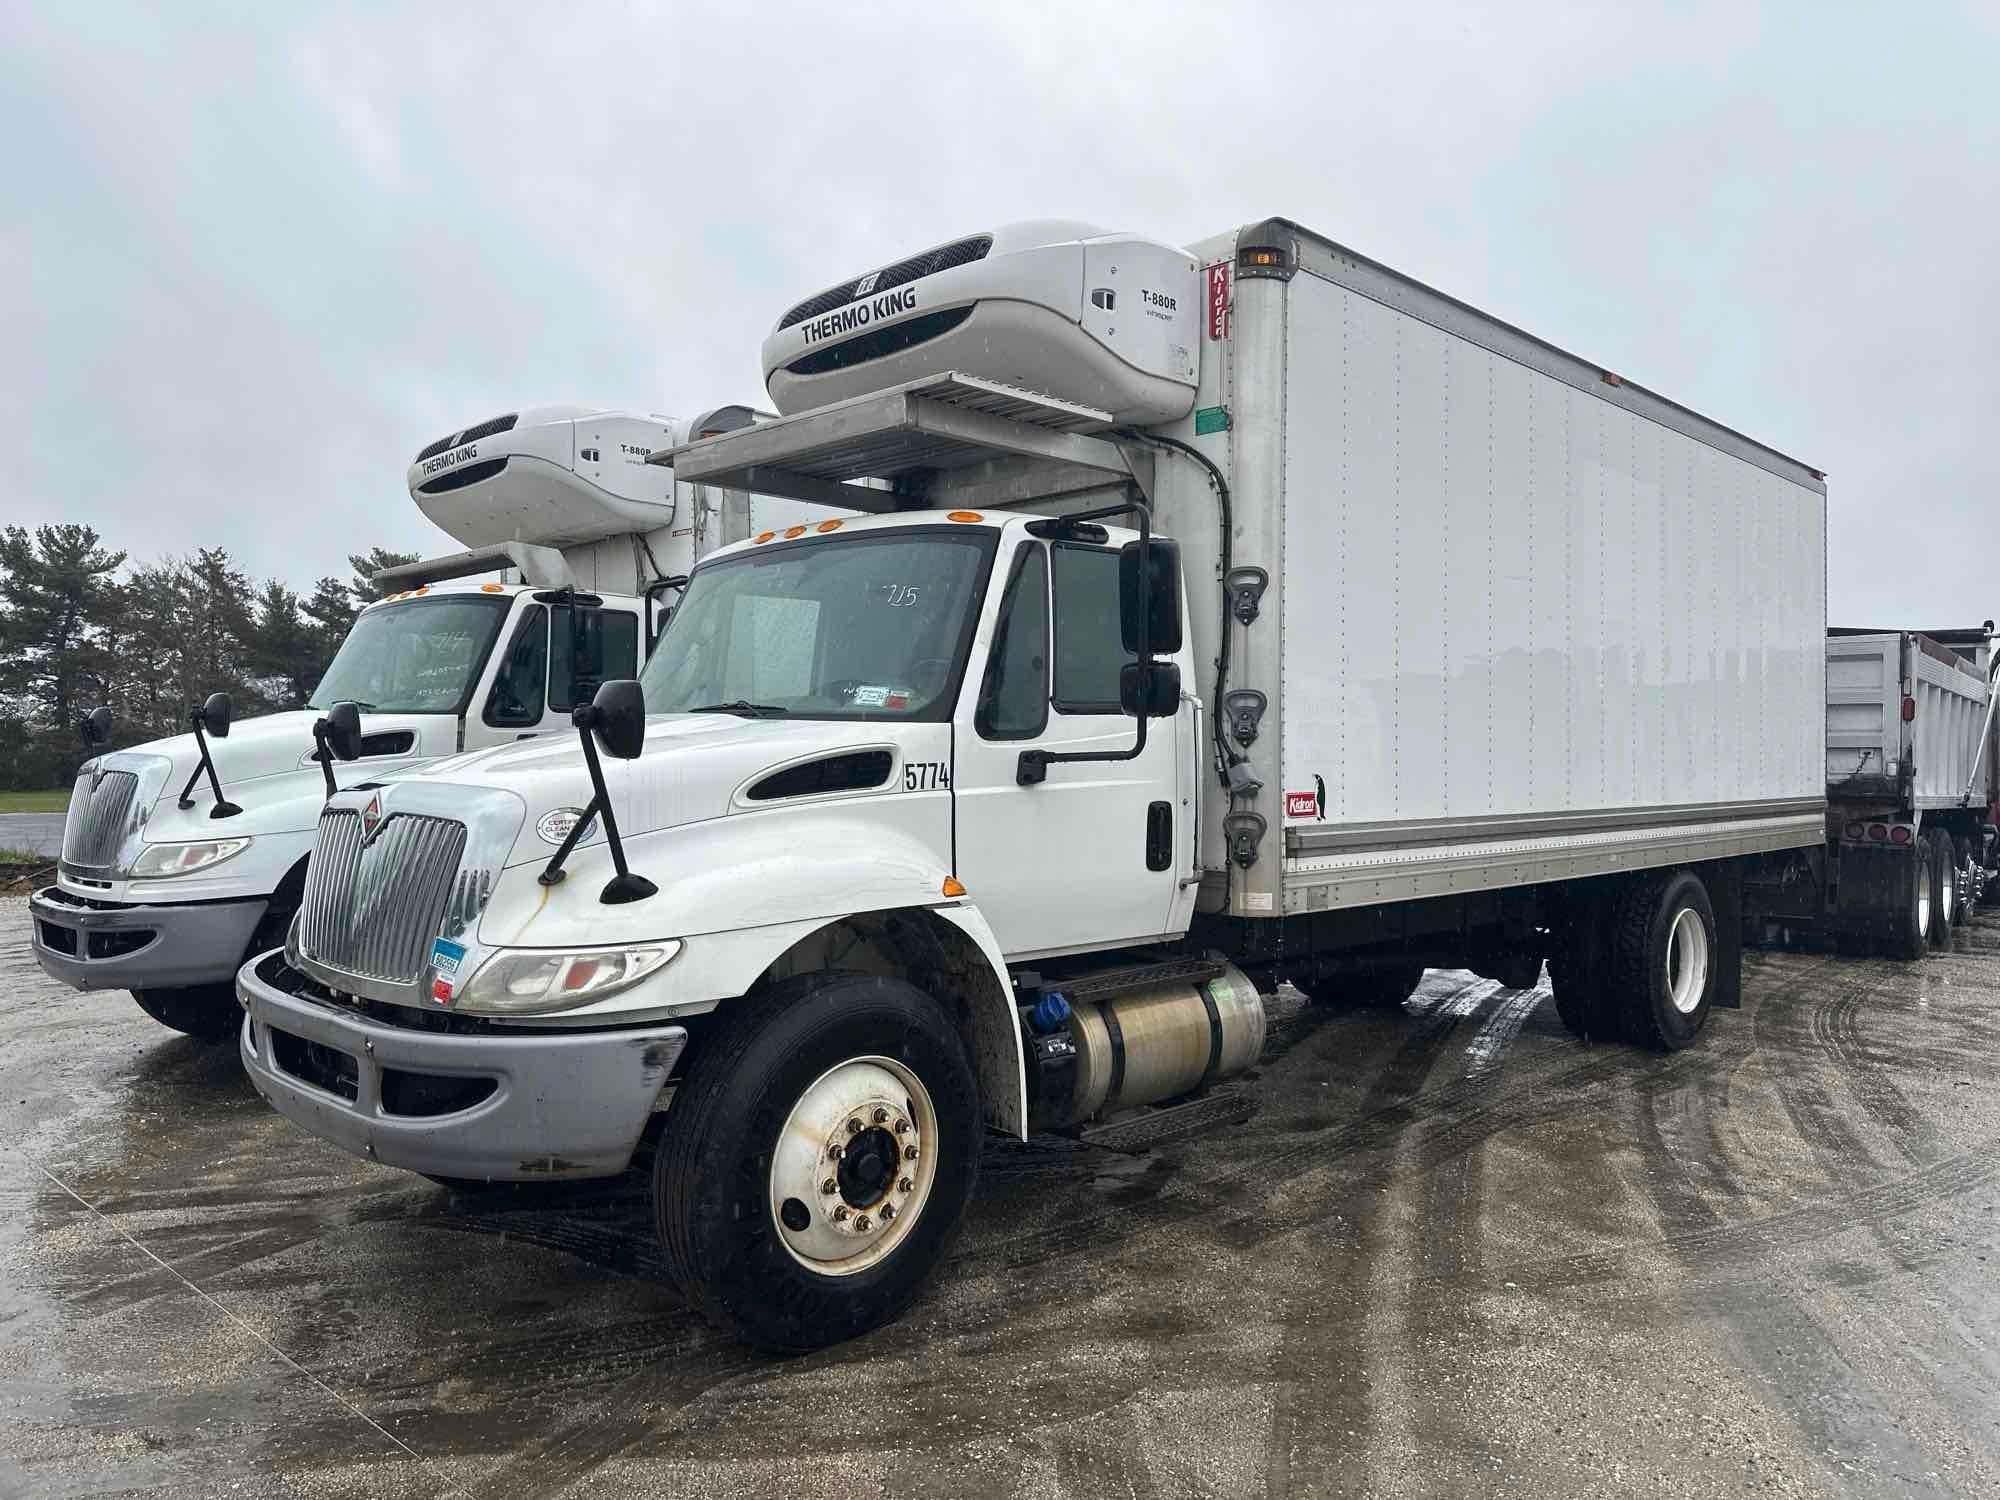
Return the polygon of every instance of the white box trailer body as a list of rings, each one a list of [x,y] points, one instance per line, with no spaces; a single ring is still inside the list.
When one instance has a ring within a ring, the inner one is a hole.
[[[1270,693],[1278,780],[1259,807],[1284,833],[1283,889],[1268,892],[1289,911],[1427,895],[1783,846],[1812,839],[1819,825],[1826,492],[1818,475],[1711,422],[1300,231],[1295,277],[1240,283],[1214,395],[1232,416],[1219,444],[1254,480],[1237,504],[1274,532],[1279,549],[1265,601],[1280,629],[1252,632],[1243,683]]]

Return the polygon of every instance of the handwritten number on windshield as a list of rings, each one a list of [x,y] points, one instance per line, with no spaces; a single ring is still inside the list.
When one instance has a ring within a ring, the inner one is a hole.
[[[918,604],[921,593],[921,586],[892,583],[881,585],[888,607],[912,607]]]

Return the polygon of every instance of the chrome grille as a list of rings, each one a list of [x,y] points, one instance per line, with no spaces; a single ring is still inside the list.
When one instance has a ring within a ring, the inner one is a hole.
[[[322,818],[301,901],[299,939],[303,957],[344,973],[398,983],[412,982],[423,972],[454,884],[466,837],[465,825],[453,820],[392,812],[371,839],[364,842],[361,816],[353,810],[329,809]]]
[[[109,770],[98,773],[85,772],[75,783],[69,805],[62,846],[61,862],[83,869],[104,869],[115,865],[124,837],[139,778],[133,772]]]

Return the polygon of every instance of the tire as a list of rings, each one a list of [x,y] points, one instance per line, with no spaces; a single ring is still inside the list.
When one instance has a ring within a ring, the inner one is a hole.
[[[953,1239],[976,1179],[981,1141],[978,1082],[957,1031],[931,997],[899,979],[808,974],[744,1000],[706,1036],[667,1116],[653,1166],[653,1209],[671,1280],[714,1325],[755,1347],[778,1353],[804,1353],[860,1335],[897,1317],[913,1300]]]
[[[130,992],[142,1010],[157,1022],[207,1044],[221,1043],[236,1036],[241,1025],[243,1013],[236,997],[233,984],[223,983],[176,989],[149,989]]]
[[[1403,964],[1394,967],[1356,974],[1352,973],[1332,976],[1302,988],[1311,1002],[1317,1005],[1342,1005],[1381,1008],[1399,1007],[1408,999],[1421,982],[1426,970],[1421,965]]]
[[[1957,892],[1957,876],[1948,835],[1941,830],[1933,830],[1924,836],[1924,853],[1930,863],[1935,901],[1929,936],[1930,947],[1941,949],[1950,948],[1952,932],[1958,921]]]
[[[1908,961],[1920,959],[1928,949],[1934,917],[1934,870],[1929,848],[1920,844],[1902,863],[1908,872],[1900,883],[1900,895],[1891,914],[1891,927],[1885,948],[1889,956]]]
[[[1690,870],[1634,879],[1614,901],[1608,980],[1628,1040],[1664,1053],[1692,1046],[1710,1016],[1716,988],[1716,961],[1720,951],[1712,905],[1702,880]]]

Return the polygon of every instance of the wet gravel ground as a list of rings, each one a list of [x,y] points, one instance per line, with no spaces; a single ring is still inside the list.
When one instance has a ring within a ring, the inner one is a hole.
[[[1975,918],[1950,952],[1915,965],[1794,953],[1752,955],[1744,1012],[1719,1014],[1698,1050],[1668,1059],[1568,1039],[1545,994],[1435,971],[1403,1010],[1311,1012],[1279,1002],[1251,1121],[1137,1156],[1053,1141],[991,1148],[966,1235],[927,1298],[895,1328],[805,1360],[764,1361],[714,1337],[658,1285],[641,1184],[628,1181],[511,1199],[466,1198],[338,1153],[290,1128],[251,1094],[231,1048],[205,1049],[158,1028],[123,995],[78,996],[45,980],[28,956],[24,903],[1,901],[0,924],[0,1495],[627,1496],[1723,1495],[1996,1495],[2000,1483],[2000,916]]]

